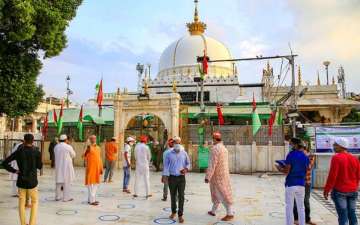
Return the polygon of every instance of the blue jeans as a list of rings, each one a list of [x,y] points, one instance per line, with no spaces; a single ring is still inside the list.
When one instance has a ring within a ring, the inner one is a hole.
[[[130,172],[131,168],[128,166],[124,167],[123,168],[124,173],[123,182],[123,189],[126,190],[128,189],[128,187],[130,179]]]
[[[358,195],[358,193],[356,192],[351,192],[347,193],[339,192],[335,190],[333,190],[331,194],[331,197],[335,204],[336,209],[338,216],[338,221],[339,225],[346,225],[349,221],[349,225],[358,225],[356,214],[356,203]]]

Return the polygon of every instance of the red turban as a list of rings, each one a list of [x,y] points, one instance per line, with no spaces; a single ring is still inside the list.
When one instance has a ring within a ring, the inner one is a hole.
[[[218,131],[217,131],[213,133],[213,138],[217,140],[221,140],[221,133]]]
[[[148,139],[149,138],[145,135],[141,135],[139,139],[140,139],[140,142],[145,143],[147,143]]]

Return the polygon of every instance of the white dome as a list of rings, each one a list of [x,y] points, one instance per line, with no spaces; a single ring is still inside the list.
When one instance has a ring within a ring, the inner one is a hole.
[[[160,78],[165,76],[180,75],[186,74],[189,75],[193,75],[197,73],[197,56],[204,56],[204,50],[206,50],[208,56],[211,60],[226,59],[232,59],[231,54],[225,45],[218,41],[212,38],[206,36],[202,34],[203,35],[189,35],[185,36],[174,42],[167,47],[162,54],[160,58],[159,67],[159,72],[158,77]],[[219,62],[217,63],[209,63],[208,74],[212,76],[229,76],[234,74],[233,68],[233,64],[230,62]]]

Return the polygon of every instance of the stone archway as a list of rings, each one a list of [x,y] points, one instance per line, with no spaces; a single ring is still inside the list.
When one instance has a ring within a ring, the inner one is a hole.
[[[156,116],[161,119],[165,127],[168,131],[169,138],[171,137],[179,135],[179,121],[180,99],[180,95],[176,93],[160,94],[149,95],[149,98],[139,98],[138,95],[120,94],[118,93],[114,98],[114,136],[118,138],[120,147],[120,150],[124,144],[124,140],[125,130],[127,125],[132,118],[140,114],[147,113],[152,114]]]

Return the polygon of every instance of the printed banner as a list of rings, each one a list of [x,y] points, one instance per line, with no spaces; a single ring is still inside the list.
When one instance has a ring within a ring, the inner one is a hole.
[[[341,137],[347,140],[349,144],[349,146],[348,151],[354,154],[360,154],[360,126],[353,126],[349,127],[317,127],[316,126],[315,131],[316,153],[333,153],[333,146],[335,137]]]
[[[198,149],[198,165],[200,169],[204,169],[208,168],[209,153],[209,149],[205,147],[201,146],[199,146]]]

